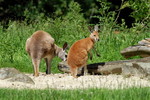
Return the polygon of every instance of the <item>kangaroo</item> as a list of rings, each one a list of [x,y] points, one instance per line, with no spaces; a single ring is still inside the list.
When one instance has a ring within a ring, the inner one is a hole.
[[[89,37],[76,41],[71,47],[68,53],[67,59],[67,63],[70,67],[71,75],[76,78],[77,78],[77,72],[79,67],[83,67],[84,65],[84,75],[88,74],[87,73],[87,67],[88,53],[92,54],[90,52],[90,51],[93,47],[95,42],[98,41],[99,41],[99,39],[98,26],[95,26],[95,28],[93,32],[91,33]]]
[[[67,43],[66,42],[63,46],[63,48],[58,47],[55,43],[54,45],[54,40],[49,33],[39,30],[39,31],[34,32],[32,36],[27,39],[26,44],[26,50],[30,57],[31,57],[33,66],[34,68],[34,76],[39,76],[39,67],[41,59],[44,58],[44,59],[46,63],[47,68],[46,69],[46,74],[50,74],[51,72],[51,64],[50,66],[52,59],[56,56],[57,56],[63,60],[66,61],[67,55],[67,53],[65,51],[67,47]]]

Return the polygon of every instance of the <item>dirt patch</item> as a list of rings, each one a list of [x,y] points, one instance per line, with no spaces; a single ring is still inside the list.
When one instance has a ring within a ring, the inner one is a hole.
[[[34,89],[44,89],[48,88],[61,89],[70,89],[87,88],[103,88],[116,89],[121,88],[138,87],[148,87],[150,86],[150,82],[149,81],[145,79],[141,79],[137,77],[124,78],[123,76],[119,75],[110,75],[106,76],[100,75],[92,75],[82,76],[78,78],[74,78],[68,74],[56,74],[46,75],[42,73],[41,72],[39,77],[35,77],[31,74],[25,74],[28,76],[32,78],[35,83],[36,84],[30,84],[18,82],[10,82],[6,80],[0,80],[0,88],[16,88],[21,89],[25,88]]]

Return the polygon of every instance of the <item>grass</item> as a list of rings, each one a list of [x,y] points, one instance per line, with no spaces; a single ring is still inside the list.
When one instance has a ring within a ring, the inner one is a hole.
[[[82,90],[84,89],[74,90],[56,90],[52,89],[40,90],[24,90],[6,89],[0,89],[0,100],[78,100],[76,99],[81,100],[149,100],[150,96],[150,88],[134,88],[126,89],[120,90],[122,89],[115,90],[103,89],[99,89],[95,88],[97,89],[88,89]]]

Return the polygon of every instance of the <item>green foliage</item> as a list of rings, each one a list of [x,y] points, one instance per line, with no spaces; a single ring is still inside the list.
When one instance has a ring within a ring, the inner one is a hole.
[[[130,5],[130,7],[135,10],[134,11],[132,14],[132,15],[136,20],[136,22],[149,23],[150,19],[150,1],[148,0],[140,0],[136,1],[133,0],[129,1]]]
[[[8,17],[8,21],[10,19],[20,19],[20,20],[25,17],[25,18],[29,18],[31,20],[36,20],[39,15],[42,16],[52,17],[65,16],[68,11],[68,9],[70,2],[74,1],[72,0],[41,0],[43,1],[35,0],[28,0],[24,1],[20,0],[16,0],[12,1],[8,0],[1,0],[0,3],[1,7],[0,8],[0,15],[1,19],[0,20],[6,20]],[[135,21],[140,21],[149,19],[150,7],[149,5],[150,1],[148,0],[120,0],[116,1],[106,0],[88,0],[84,1],[78,0],[74,0],[77,2],[81,5],[82,11],[88,22],[91,19],[89,19],[91,15],[97,14],[97,12],[101,13],[106,14],[105,12],[106,10],[107,9],[113,6],[116,6],[116,8],[117,11],[120,5],[114,5],[116,4],[120,4],[118,3],[121,2],[123,3],[121,7],[119,8],[123,10],[124,8],[129,7],[133,9],[134,10],[132,14],[132,16],[137,20]],[[111,3],[109,2],[114,2],[116,3]],[[98,10],[101,9],[101,12]],[[99,3],[101,4],[98,4]],[[104,13],[103,12],[104,10]]]
[[[37,6],[33,4],[35,3],[31,2],[33,1],[29,2],[28,6],[27,4],[26,7],[24,9],[23,13],[22,11],[23,14],[22,15],[26,17],[26,20],[33,21],[38,21],[44,18],[45,16],[44,10],[41,5],[42,5],[42,3],[40,0],[37,5]],[[42,11],[44,12],[41,12]]]
[[[98,0],[99,4],[101,7],[98,11],[100,14],[100,16],[92,16],[99,19],[99,22],[98,22],[100,25],[101,30],[105,30],[109,27],[110,30],[112,30],[112,29],[116,23],[115,20],[115,11],[112,11],[108,12],[110,8],[110,3],[106,2],[106,0]]]
[[[6,89],[0,89],[0,99],[3,100],[7,100],[11,98],[11,100],[149,100],[150,96],[150,93],[149,88],[137,88],[121,89],[115,90],[103,89],[99,89],[95,88],[97,89],[87,89],[69,90],[56,90],[52,89],[40,90],[24,90]]]

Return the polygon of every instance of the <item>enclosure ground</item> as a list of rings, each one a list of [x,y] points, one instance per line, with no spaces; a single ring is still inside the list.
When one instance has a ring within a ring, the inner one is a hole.
[[[0,80],[0,88],[9,88],[28,89],[44,89],[48,88],[59,89],[78,89],[97,88],[102,88],[115,89],[135,87],[150,87],[149,80],[145,79],[141,79],[138,77],[130,76],[132,77],[126,78],[120,75],[93,75],[81,76],[78,78],[74,78],[68,74],[54,74],[46,75],[42,73],[41,72],[39,77],[34,77],[33,74],[25,74],[32,78],[35,83],[36,84],[30,84],[19,82],[10,82],[6,80]]]

